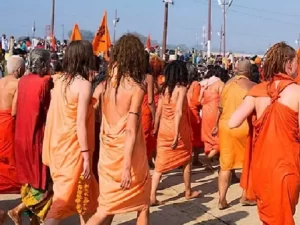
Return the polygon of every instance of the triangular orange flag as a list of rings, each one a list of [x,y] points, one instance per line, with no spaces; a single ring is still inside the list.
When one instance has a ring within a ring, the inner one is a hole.
[[[146,46],[149,51],[151,48],[151,38],[150,33],[147,38],[147,41]]]
[[[82,40],[82,38],[78,24],[76,23],[73,28],[72,33],[70,37],[70,42],[80,40]]]
[[[107,12],[105,11],[104,15],[101,22],[100,26],[95,35],[93,42],[92,42],[94,54],[98,56],[100,53],[104,53],[104,56],[107,61],[109,58],[108,54],[111,46],[111,43],[109,31],[107,24]]]

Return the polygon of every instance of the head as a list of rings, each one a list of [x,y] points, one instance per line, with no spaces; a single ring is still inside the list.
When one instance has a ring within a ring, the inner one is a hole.
[[[160,75],[162,75],[164,71],[164,64],[165,64],[163,60],[162,60],[158,57],[157,56],[153,56],[152,58],[151,56],[150,63],[150,70],[153,77],[156,78]]]
[[[237,75],[243,75],[247,77],[251,76],[250,75],[250,73],[251,65],[252,65],[250,60],[242,60],[241,62],[240,60],[237,66]]]
[[[186,65],[188,73],[188,79],[190,85],[193,81],[199,81],[200,79],[197,67],[193,64],[194,63],[189,62],[187,63],[186,64]]]
[[[166,66],[164,74],[165,74],[165,81],[162,87],[162,93],[165,94],[166,94],[166,90],[168,90],[168,93],[170,97],[171,97],[174,90],[177,85],[186,87],[189,85],[188,76],[188,70],[185,62],[179,60],[175,60],[171,62]]]
[[[228,72],[229,71],[224,68],[220,66],[215,66],[215,76],[221,79],[221,82],[222,80],[225,84],[230,78]]]
[[[18,56],[11,56],[7,61],[7,67],[8,73],[9,75],[13,75],[14,77],[19,78],[23,76],[25,72],[25,63],[24,59]]]
[[[284,42],[280,42],[271,47],[266,54],[265,57],[263,68],[263,75],[262,79],[265,81],[270,81],[276,74],[283,73],[288,75],[294,78],[296,77],[298,72],[298,68],[297,55],[295,49],[288,45]]]
[[[30,73],[35,74],[40,76],[49,75],[50,73],[50,64],[51,60],[49,51],[42,49],[33,49],[30,53],[28,59],[28,68]]]
[[[112,71],[114,67],[118,67],[118,73],[116,77],[117,81],[116,86],[116,93],[117,93],[122,77],[129,77],[138,84],[142,85],[144,81],[145,77],[145,67],[146,61],[144,46],[140,39],[134,35],[130,34],[126,34],[121,37],[115,45],[113,49],[109,64],[109,71]],[[108,79],[111,79],[111,76],[108,76]]]
[[[252,82],[259,83],[260,81],[260,75],[258,66],[256,64],[252,64],[250,70],[250,74],[249,78]]]
[[[92,46],[90,42],[89,45],[89,50],[87,45],[83,44],[83,42],[81,41],[72,41],[68,47],[67,47],[63,60],[63,72],[67,74],[66,75],[70,83],[78,75],[82,76],[84,79],[89,80],[89,76],[92,63],[94,60],[94,56],[92,53]]]
[[[5,39],[6,39],[6,35],[4,34],[1,36]]]

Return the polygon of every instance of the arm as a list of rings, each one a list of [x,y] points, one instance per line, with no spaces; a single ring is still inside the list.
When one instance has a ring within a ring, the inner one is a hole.
[[[176,103],[175,114],[175,126],[174,139],[178,139],[179,135],[179,130],[180,122],[182,117],[183,109],[183,104],[186,97],[187,89],[186,87],[180,87],[179,89],[178,98]]]
[[[76,124],[77,130],[77,134],[78,140],[84,161],[89,162],[90,158],[89,157],[89,150],[90,150],[88,145],[87,122],[88,108],[91,101],[91,92],[92,90],[91,83],[85,80],[82,80],[80,86],[80,90],[78,94],[78,99],[77,120]]]
[[[160,95],[158,103],[158,105],[155,117],[154,129],[153,134],[156,134],[158,130],[159,126],[159,124],[162,112],[162,104],[163,102],[162,95]]]
[[[192,97],[191,101],[193,105],[198,106],[199,106],[200,102],[199,101],[200,94],[201,92],[201,88],[199,83],[197,83],[197,84],[193,90]]]
[[[144,91],[140,88],[136,88],[136,90],[133,95],[132,98],[127,121],[126,130],[126,137],[124,145],[124,170],[128,170],[127,171],[131,169],[132,161],[131,163],[132,158],[132,154],[133,152],[138,130],[139,121],[140,119],[141,107],[144,96]]]
[[[101,82],[95,89],[94,93],[93,94],[93,98],[94,98],[98,101],[96,102],[98,103],[94,104],[94,108],[97,109],[98,109],[101,104],[101,95],[104,91],[104,87],[105,88],[103,84]]]
[[[251,96],[247,96],[242,103],[235,112],[234,112],[229,121],[229,127],[230,129],[239,127],[255,109],[255,98]]]
[[[218,110],[216,120],[215,127],[218,127],[219,122],[220,118],[221,115],[223,110],[221,98],[223,89],[224,89],[224,84],[220,86],[218,90],[219,92],[219,97],[220,95]]]
[[[16,90],[13,98],[12,107],[11,115],[14,117],[16,116],[17,110],[17,106],[18,92],[18,83],[16,83]]]
[[[152,75],[147,75],[147,89],[148,99],[148,103],[152,116],[153,121],[155,117],[155,110],[154,93],[154,80]]]

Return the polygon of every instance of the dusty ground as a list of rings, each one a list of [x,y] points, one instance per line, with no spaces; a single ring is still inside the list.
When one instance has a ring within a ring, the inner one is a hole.
[[[201,190],[202,194],[200,198],[192,201],[186,201],[183,196],[184,188],[182,181],[182,174],[180,170],[177,170],[165,175],[160,186],[159,199],[165,201],[165,205],[151,209],[151,225],[222,225],[226,224],[235,225],[259,225],[261,224],[257,217],[256,207],[242,207],[239,203],[239,199],[241,194],[241,190],[238,184],[230,186],[228,196],[228,202],[232,205],[229,209],[222,211],[218,210],[217,205],[218,200],[217,185],[217,173],[215,172],[214,174],[205,172],[201,169],[194,169],[192,179],[194,190]],[[17,205],[20,201],[17,195],[2,195],[0,198],[0,208],[7,210]],[[135,224],[135,213],[116,216],[113,225],[131,225]],[[77,216],[63,222],[63,225],[75,225],[79,224]],[[297,225],[300,225],[300,216],[296,214],[295,219]],[[24,217],[24,225],[28,225],[28,219]],[[7,225],[12,225],[11,221],[7,220]]]

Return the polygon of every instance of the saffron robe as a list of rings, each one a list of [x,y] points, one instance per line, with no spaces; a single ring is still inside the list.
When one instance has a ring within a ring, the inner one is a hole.
[[[284,74],[278,74],[273,79],[280,82],[276,88],[274,82],[264,82],[255,86],[249,91],[248,95],[255,97],[271,97],[271,104],[265,110],[261,116],[253,123],[254,129],[252,164],[251,164],[253,188],[255,194],[257,198],[257,204],[261,221],[266,225],[294,225],[293,216],[295,212],[299,197],[300,185],[300,146],[299,135],[298,113],[287,106],[279,102],[280,94],[288,85],[295,83],[292,78]]]
[[[176,149],[172,149],[172,145],[174,140],[175,130],[175,113],[176,103],[170,102],[167,94],[164,96],[162,96],[163,105],[162,112],[158,134],[157,141],[157,153],[155,163],[155,171],[162,173],[170,171],[188,163],[191,160],[192,152],[191,132],[189,119],[188,104],[187,100],[185,99],[183,106],[182,116],[179,127],[179,133],[178,144]]]
[[[78,96],[67,88],[63,76],[55,81],[55,85],[51,97],[51,103],[49,109],[45,131],[43,149],[43,164],[49,166],[53,183],[53,189],[54,195],[52,200],[52,204],[49,211],[46,216],[46,219],[51,219],[62,220],[75,214],[91,214],[95,212],[97,208],[97,199],[99,191],[97,182],[93,174],[90,179],[86,181],[79,179],[83,170],[83,159],[77,135],[77,128],[76,124],[77,120]],[[87,120],[87,130],[88,144],[90,156],[91,161],[94,150],[95,136],[95,111],[91,102],[89,106]]]

